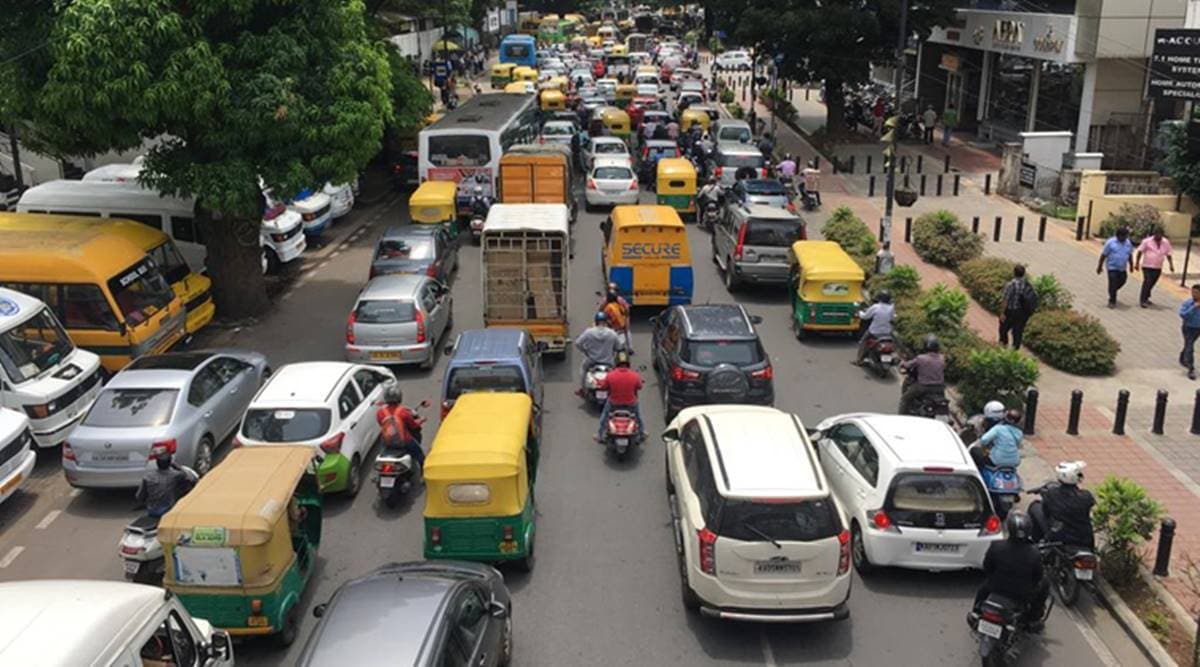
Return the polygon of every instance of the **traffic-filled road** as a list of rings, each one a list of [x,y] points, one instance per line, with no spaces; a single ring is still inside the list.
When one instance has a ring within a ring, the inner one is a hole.
[[[538,563],[532,574],[505,573],[515,599],[516,663],[529,665],[820,664],[906,665],[965,664],[978,660],[964,619],[979,575],[891,571],[854,581],[848,622],[800,626],[765,626],[704,620],[683,610],[664,486],[664,456],[656,433],[663,423],[657,381],[649,370],[641,408],[652,436],[626,463],[614,463],[592,439],[598,418],[573,394],[578,358],[574,354],[564,362],[548,361],[544,436],[537,490]],[[132,492],[71,491],[60,474],[57,450],[43,452],[33,481],[0,509],[0,580],[39,578],[122,578],[116,549],[122,526],[135,515]],[[403,223],[407,208],[400,197],[343,218],[324,247],[305,259],[305,269],[260,323],[237,330],[209,332],[199,344],[236,346],[265,352],[275,368],[294,361],[341,359],[347,311],[366,280],[373,244],[386,225]],[[788,327],[788,299],[782,290],[749,290],[736,295],[752,314],[764,318],[758,331],[775,367],[776,407],[797,413],[806,424],[847,411],[895,411],[898,382],[880,381],[849,365],[854,343],[846,339],[795,341]],[[326,599],[342,581],[387,562],[422,558],[422,498],[420,494],[393,510],[385,509],[370,486],[354,500],[327,497],[318,569],[303,605],[307,609]],[[1021,664],[1088,665],[1145,663],[1110,620],[1084,602],[1082,612],[1100,624],[1098,631],[1056,608],[1043,637],[1025,648]],[[589,322],[603,284],[599,264],[602,214],[581,211],[570,278],[570,317],[576,334]],[[452,281],[456,330],[482,326],[479,249],[468,244],[460,251],[460,268]],[[697,303],[731,301],[710,258],[708,235],[689,225]],[[293,665],[316,620],[306,612],[300,641],[285,651],[268,642],[238,642],[236,652],[240,665]],[[408,403],[437,398],[444,360],[431,372],[398,370]],[[635,365],[647,364],[651,311],[635,312]],[[436,430],[436,412],[425,430],[427,448]]]

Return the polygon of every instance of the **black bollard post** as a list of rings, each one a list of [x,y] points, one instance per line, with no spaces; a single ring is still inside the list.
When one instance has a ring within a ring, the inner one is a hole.
[[[1118,392],[1117,406],[1112,431],[1114,435],[1125,435],[1125,424],[1127,417],[1130,394],[1128,390],[1123,389]]]
[[[1192,421],[1190,431],[1193,434],[1200,435],[1200,389],[1196,389]]]
[[[1079,216],[1077,222],[1076,233],[1075,235],[1076,241],[1082,241],[1084,233],[1084,226],[1086,218],[1085,216]]]
[[[979,233],[980,221],[980,216],[974,216],[972,220],[972,233],[977,234]]]
[[[908,173],[908,156],[901,156],[900,167],[900,171],[903,173]]]
[[[851,155],[849,159],[849,173],[854,175],[855,171],[855,156]]]
[[[1027,393],[1025,403],[1025,418],[1023,430],[1026,435],[1033,435],[1035,432],[1039,393],[1036,388],[1030,388]]]
[[[819,155],[813,157],[813,170],[820,170],[821,159]]]
[[[1080,416],[1082,406],[1083,394],[1082,390],[1072,390],[1071,397],[1067,429],[1066,433],[1069,435],[1078,435]]]
[[[1040,218],[1039,224],[1038,239],[1039,242],[1044,242],[1045,238],[1045,234],[1047,225],[1047,217],[1043,215]]]
[[[953,189],[953,196],[959,196],[960,184],[960,174],[954,174]]]
[[[1169,395],[1167,391],[1159,389],[1157,393],[1151,433],[1158,435],[1164,435],[1164,430],[1165,418]]]
[[[1166,517],[1161,521],[1158,545],[1153,573],[1155,576],[1164,577],[1168,576],[1169,572],[1169,564],[1173,543],[1176,526],[1176,522],[1172,518]]]
[[[936,178],[936,196],[940,197],[943,193],[943,174],[938,174]]]
[[[1016,241],[1020,243],[1023,239],[1024,216],[1018,216],[1017,220],[1016,237]]]
[[[831,168],[834,175],[839,175],[839,161],[836,156],[831,159]]]
[[[917,173],[922,173],[923,169],[923,154],[918,154],[917,159],[916,165],[916,169]]]
[[[872,171],[873,155],[867,155],[866,160],[866,166],[865,173],[870,174]]]
[[[920,178],[919,193],[920,196],[925,196],[926,190],[926,175],[921,174]]]
[[[950,155],[948,154],[944,156],[943,173],[949,173],[950,169]]]
[[[993,242],[999,242],[1000,240],[1001,232],[1002,216],[996,216],[994,221],[993,234]]]
[[[906,217],[905,222],[904,237],[905,243],[911,243],[911,232],[913,217]]]
[[[868,196],[872,198],[875,194],[876,176],[872,174],[869,178],[869,189]]]
[[[985,175],[984,195],[990,195],[991,183],[991,174],[989,173]]]

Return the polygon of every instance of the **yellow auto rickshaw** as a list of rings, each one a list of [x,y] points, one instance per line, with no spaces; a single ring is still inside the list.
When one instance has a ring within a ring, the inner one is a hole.
[[[863,297],[864,270],[836,242],[803,240],[793,243],[790,254],[791,270],[789,281],[792,305],[791,325],[798,340],[810,332],[840,332],[856,334],[860,326],[858,314]]]
[[[630,84],[618,84],[615,90],[615,103],[618,108],[623,109],[627,108],[636,95],[637,91],[636,85]]]
[[[458,228],[456,212],[456,198],[458,187],[457,182],[441,180],[428,180],[421,183],[411,196],[409,202],[410,217],[413,224],[425,224],[444,225],[452,240],[457,238]]]
[[[657,161],[656,187],[658,204],[672,207],[683,217],[690,216],[694,217],[696,213],[697,177],[695,167],[689,160],[682,158],[662,158]]]
[[[165,562],[163,585],[192,613],[235,636],[273,636],[284,646],[296,640],[301,620],[301,598],[314,570],[321,535],[322,511],[313,446],[272,446],[237,447],[205,476],[160,520],[157,536],[163,547]]]
[[[561,111],[566,110],[566,99],[564,94],[560,91],[556,89],[545,89],[540,92],[539,97],[540,107],[542,111]]]
[[[524,94],[530,94],[534,92],[533,83],[523,81],[515,81],[506,85],[503,92],[507,93]]]
[[[513,70],[518,66],[513,63],[497,63],[492,65],[491,70],[491,84],[493,89],[501,88],[512,82],[513,78]]]
[[[513,71],[513,81],[527,81],[536,84],[538,80],[538,70],[528,66],[518,66]]]
[[[439,428],[423,469],[426,488],[424,555],[428,559],[443,558],[488,562],[512,562],[522,571],[531,571],[534,559],[535,524],[534,487],[538,462],[539,436],[533,404],[528,394],[511,392],[471,392],[460,395]]]
[[[629,116],[624,110],[614,107],[605,107],[600,114],[600,119],[603,124],[611,135],[624,138],[630,136],[631,132],[631,121]]]
[[[551,85],[565,95],[569,92],[570,86],[570,80],[565,76],[555,76],[542,83],[545,85]]]
[[[602,47],[603,40],[598,34],[592,34],[587,37],[587,43],[590,48],[598,48]]]
[[[700,110],[687,109],[683,111],[680,117],[680,129],[685,132],[690,130],[693,125],[699,124],[703,131],[708,131],[711,120],[708,114]]]

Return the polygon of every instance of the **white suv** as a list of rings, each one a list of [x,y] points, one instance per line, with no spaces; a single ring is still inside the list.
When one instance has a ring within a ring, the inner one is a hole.
[[[814,435],[822,466],[838,498],[850,516],[852,554],[856,570],[865,575],[878,566],[894,566],[933,571],[980,568],[990,543],[1002,539],[1001,522],[994,510],[978,470],[958,436],[944,422],[920,417],[860,413],[835,416],[822,422]]]
[[[749,70],[752,66],[752,60],[748,52],[737,50],[723,52],[717,56],[713,67],[718,70]]]
[[[684,606],[711,617],[735,620],[771,622],[811,622],[847,619],[851,580],[848,524],[832,493],[799,417],[772,408],[740,405],[708,405],[682,409],[664,433],[668,492],[676,540]]]

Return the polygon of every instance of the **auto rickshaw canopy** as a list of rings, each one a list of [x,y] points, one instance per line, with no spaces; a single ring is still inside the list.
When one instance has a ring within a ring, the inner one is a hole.
[[[513,70],[518,66],[514,63],[497,63],[492,65],[491,70],[492,77],[511,77]]]
[[[527,81],[536,83],[538,79],[538,70],[528,66],[518,66],[512,71],[512,76],[515,81]]]
[[[861,289],[865,276],[863,269],[835,242],[829,241],[806,240],[794,242],[791,250],[793,261],[797,264],[800,283],[797,287],[801,292],[800,296],[806,299],[825,301],[857,301],[861,299]],[[837,289],[831,290],[827,288],[831,284],[838,285]]]
[[[428,180],[421,183],[410,197],[409,203],[410,217],[413,222],[428,223],[440,223],[454,220],[456,216],[456,196],[458,185],[454,181]]]
[[[658,191],[662,193],[673,192],[684,194],[695,194],[697,174],[694,166],[689,160],[682,158],[662,158],[657,161],[657,175]],[[673,181],[683,181],[678,186]]]
[[[514,81],[506,85],[503,92],[508,93],[525,94],[529,94],[533,92],[533,83],[526,81]]]
[[[680,117],[680,129],[686,131],[691,128],[693,124],[699,124],[703,130],[708,131],[711,119],[707,113],[700,110],[688,109],[683,111]]]
[[[566,110],[566,99],[563,93],[559,90],[555,88],[549,88],[541,91],[539,95],[540,99],[540,107],[543,111],[558,110]]]

